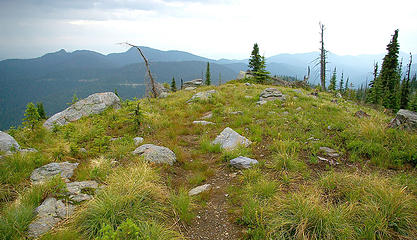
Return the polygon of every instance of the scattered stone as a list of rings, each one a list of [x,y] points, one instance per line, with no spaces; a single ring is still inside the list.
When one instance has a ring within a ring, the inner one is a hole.
[[[362,118],[367,118],[371,116],[369,115],[365,112],[361,110],[360,110],[355,113],[355,117]]]
[[[205,101],[209,99],[212,95],[212,94],[216,93],[216,90],[207,90],[209,91],[199,92],[197,93],[190,98],[187,102],[188,103],[190,103],[196,100],[200,100]]]
[[[246,86],[254,86],[250,83],[246,82],[245,85]]]
[[[340,92],[339,91],[336,95],[337,98],[342,98],[342,96]]]
[[[87,150],[85,148],[81,148],[80,147],[79,152],[86,153],[87,153]]]
[[[88,116],[92,114],[97,114],[103,112],[107,107],[112,107],[117,109],[121,107],[119,97],[111,92],[107,92],[103,93],[99,93],[93,94],[84,99],[80,100],[63,111],[55,114],[44,122],[43,126],[49,130],[53,128],[54,124],[61,125],[65,125],[69,123],[77,120],[84,116]]]
[[[169,95],[169,93],[167,92],[161,92],[161,94],[159,94],[158,98],[163,99],[163,98],[167,98]]]
[[[220,144],[222,148],[226,149],[227,150],[232,150],[241,145],[245,146],[245,147],[249,146],[252,142],[246,138],[242,136],[233,130],[231,128],[227,127],[220,133],[212,143],[215,144]]]
[[[296,107],[296,111],[301,111],[302,109],[302,107],[298,107],[297,109]]]
[[[90,200],[93,198],[91,195],[80,193],[82,194],[73,195],[69,196],[69,198],[72,202],[77,203],[79,203],[83,201]]]
[[[144,156],[144,159],[150,162],[157,163],[166,163],[172,166],[175,161],[176,163],[176,157],[174,152],[169,149],[165,147],[155,145],[151,144],[145,144],[133,150],[133,154],[142,155]]]
[[[136,137],[133,139],[136,147],[138,145],[141,144],[144,140],[144,138],[140,137]]]
[[[213,125],[214,123],[213,122],[205,121],[193,121],[193,124],[202,125]]]
[[[212,112],[208,112],[205,114],[204,115],[201,119],[208,119],[212,118],[213,115]]]
[[[243,97],[245,97],[245,99],[252,99],[252,96],[247,95]]]
[[[252,165],[258,164],[258,161],[254,159],[249,158],[241,156],[238,157],[231,160],[230,161],[230,165],[236,168],[241,169],[247,169],[251,167],[252,167]]]
[[[193,80],[184,82],[183,84],[183,88],[193,87],[196,88],[204,85],[203,79],[195,79]]]
[[[232,111],[234,112],[229,112],[229,114],[234,115],[243,115],[243,111]]]
[[[327,159],[319,156],[317,156],[318,160],[328,162],[330,166],[331,165],[337,165],[340,164],[336,161],[331,159]]]
[[[293,100],[297,100],[299,98],[295,96],[294,95]]]
[[[33,148],[28,148],[26,149],[22,149],[21,148],[20,153],[24,154],[29,153],[35,153],[39,151]]]
[[[68,180],[73,174],[74,170],[78,165],[78,163],[75,163],[63,162],[61,163],[51,163],[38,168],[33,171],[31,177],[30,176],[31,180],[34,184],[40,183],[50,178],[59,174],[63,179]]]
[[[189,191],[188,195],[191,196],[197,195],[203,192],[208,191],[211,189],[211,185],[209,184],[205,184],[194,188]]]
[[[2,131],[0,131],[0,151],[4,152],[13,151],[11,150],[19,151],[20,147],[20,146],[14,138],[8,134]]]
[[[28,227],[28,236],[31,237],[37,238],[51,229],[60,221],[68,217],[73,214],[75,208],[76,207],[70,204],[65,204],[62,200],[58,200],[54,198],[46,198],[40,206],[36,208],[35,212],[37,213],[37,217]]]
[[[263,105],[267,103],[267,101],[263,100],[256,102],[257,105]]]
[[[339,155],[336,150],[326,147],[320,147],[319,149],[324,152],[325,152],[327,156],[332,157],[339,157]]]
[[[287,114],[288,116],[289,112],[285,111],[281,113],[283,114],[282,115],[286,116]]]
[[[330,125],[328,126],[327,127],[328,130],[332,130],[332,128]]]
[[[302,94],[304,93],[299,89],[295,89],[293,90],[295,93]]]
[[[319,141],[319,139],[312,137],[311,137],[306,140],[310,141]]]
[[[81,182],[71,182],[66,184],[68,193],[71,195],[77,195],[81,194],[83,189],[89,189],[87,188],[93,189],[97,189],[98,187],[98,183],[95,181],[83,181]]]
[[[113,142],[114,141],[120,140],[123,138],[121,137],[115,137],[117,138],[112,138],[109,140]]]
[[[183,89],[186,91],[192,91],[196,89],[196,87],[187,87]]]
[[[260,97],[260,101],[270,101],[277,100],[285,101],[285,97],[278,89],[274,88],[268,88],[261,92]]]
[[[394,128],[409,129],[409,130],[417,128],[417,113],[409,110],[401,109],[397,112],[397,113],[395,118],[390,121],[389,127]]]
[[[273,111],[269,111],[268,114],[271,115],[275,115],[277,113]]]

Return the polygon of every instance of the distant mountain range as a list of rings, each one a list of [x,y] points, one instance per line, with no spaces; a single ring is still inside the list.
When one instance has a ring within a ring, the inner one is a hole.
[[[112,91],[116,89],[122,98],[130,98],[143,96],[145,89],[144,83],[145,69],[143,61],[134,47],[124,52],[105,55],[96,52],[85,50],[70,52],[63,50],[32,59],[11,59],[0,61],[0,129],[6,129],[13,125],[20,125],[27,102],[43,102],[49,116],[64,109],[71,100],[74,93],[81,99],[95,92]],[[179,87],[181,77],[185,81],[203,77],[207,62],[211,62],[211,70],[212,82],[217,84],[220,73],[223,83],[235,78],[240,70],[247,70],[247,59],[241,60],[231,60],[225,59],[215,60],[206,58],[182,51],[163,51],[146,47],[140,47],[151,63],[151,70],[158,83],[170,82],[174,76]],[[296,77],[301,80],[306,73],[309,65],[312,71],[311,83],[318,83],[317,52],[298,54],[280,54],[267,58],[267,69],[274,75],[281,75]],[[343,70],[345,79],[348,75],[356,87],[371,79],[372,66],[375,61],[381,61],[383,55],[339,56],[329,52],[328,75],[336,66],[339,75]],[[408,61],[408,55],[403,53],[404,67]]]

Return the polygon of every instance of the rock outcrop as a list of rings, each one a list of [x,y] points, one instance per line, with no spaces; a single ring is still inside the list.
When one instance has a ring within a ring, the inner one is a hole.
[[[397,113],[395,118],[390,121],[389,127],[394,128],[408,129],[409,130],[416,129],[417,127],[417,113],[409,110],[401,109],[397,112]]]
[[[204,101],[208,100],[215,92],[216,94],[216,90],[207,90],[209,91],[199,92],[197,93],[190,98],[187,102],[188,103],[190,103],[197,100]]]
[[[3,152],[8,152],[12,150],[18,151],[20,150],[20,146],[14,138],[8,134],[4,132],[0,131],[0,151]]]
[[[260,95],[259,102],[268,101],[278,100],[285,101],[286,98],[285,97],[278,89],[274,88],[268,88],[263,91],[262,91]]]
[[[224,149],[228,150],[232,150],[236,148],[240,145],[247,147],[248,146],[252,143],[250,140],[242,136],[233,130],[231,128],[227,127],[220,133],[212,143],[213,144],[220,144],[220,146]]]
[[[204,85],[204,83],[202,79],[193,79],[195,80],[188,81],[183,83],[183,87],[184,89],[190,87],[199,87]]]
[[[230,161],[230,165],[236,168],[241,169],[247,169],[251,167],[256,164],[258,164],[258,161],[254,159],[249,158],[241,156],[238,157],[231,160]]]
[[[166,163],[172,166],[175,161],[176,163],[176,157],[174,152],[169,149],[165,147],[155,145],[151,144],[145,144],[135,149],[132,154],[139,155],[143,155],[144,159],[150,162],[157,163]]]
[[[117,109],[121,107],[120,103],[120,99],[114,93],[110,92],[103,93],[99,93],[93,94],[84,99],[80,100],[63,111],[55,114],[44,122],[43,126],[48,129],[52,129],[54,124],[61,125],[65,125],[69,123],[77,120],[84,116],[88,116],[92,114],[97,114],[103,112],[107,107],[112,107]]]
[[[30,178],[31,180],[34,184],[41,183],[44,181],[49,179],[57,175],[59,175],[65,180],[67,180],[72,176],[75,169],[78,165],[78,163],[75,163],[63,162],[61,163],[51,163],[38,168],[33,171]]]

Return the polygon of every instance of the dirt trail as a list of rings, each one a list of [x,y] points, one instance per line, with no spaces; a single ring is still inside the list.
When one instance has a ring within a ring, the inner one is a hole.
[[[206,182],[212,185],[212,189],[210,193],[210,197],[206,206],[198,211],[196,217],[190,226],[187,227],[185,234],[189,239],[213,239],[219,240],[240,239],[242,231],[238,225],[234,223],[232,217],[228,212],[228,208],[226,188],[232,182],[233,178],[223,167],[219,167],[217,170],[215,175]]]

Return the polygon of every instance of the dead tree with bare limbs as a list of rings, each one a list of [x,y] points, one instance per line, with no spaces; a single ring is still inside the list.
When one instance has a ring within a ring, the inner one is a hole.
[[[320,52],[320,73],[321,87],[322,91],[326,91],[326,85],[325,87],[326,79],[326,62],[327,52],[324,47],[324,34],[325,26],[321,23],[319,23],[320,28],[321,42],[320,40],[321,45]]]
[[[147,59],[144,55],[142,51],[138,46],[126,42],[123,44],[125,44],[132,47],[136,48],[142,57],[145,63],[145,65],[147,69],[147,74],[150,79],[151,91],[151,97],[156,98],[158,95],[155,84],[156,85],[151,73],[148,60]]]

